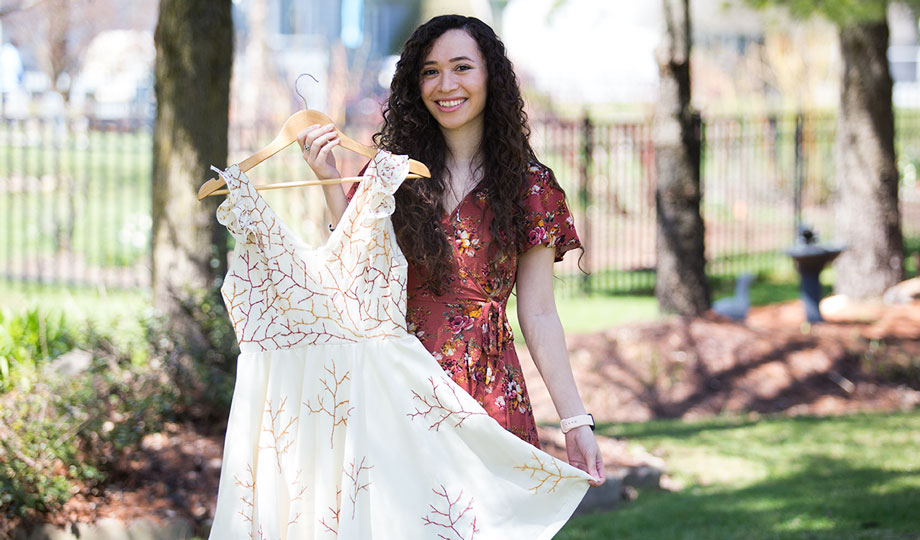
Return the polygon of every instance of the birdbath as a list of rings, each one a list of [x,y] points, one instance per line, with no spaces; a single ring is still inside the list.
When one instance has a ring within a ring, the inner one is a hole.
[[[845,246],[821,244],[817,244],[817,235],[809,226],[798,226],[796,243],[785,252],[794,259],[796,268],[800,275],[800,295],[805,307],[806,318],[809,323],[821,322],[824,320],[820,313],[819,304],[822,294],[819,278],[820,274],[826,265],[835,259],[845,248]]]

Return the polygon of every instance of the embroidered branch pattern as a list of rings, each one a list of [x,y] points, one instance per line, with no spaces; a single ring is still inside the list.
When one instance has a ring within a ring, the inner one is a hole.
[[[361,490],[367,491],[370,484],[369,481],[363,484],[361,482],[360,475],[364,472],[374,467],[365,465],[366,457],[362,457],[360,464],[356,464],[353,460],[349,469],[343,473],[352,481],[352,488],[349,494],[349,497],[352,503],[352,519],[355,519],[356,506],[356,502],[358,495]]]
[[[532,451],[533,464],[529,461],[521,466],[515,466],[514,468],[525,472],[529,472],[531,478],[537,481],[536,485],[530,488],[534,493],[538,493],[540,489],[547,486],[547,493],[553,493],[563,479],[580,479],[580,476],[570,475],[563,475],[562,471],[557,460],[552,458],[548,462],[544,463],[536,453]]]
[[[320,524],[324,527],[326,532],[330,532],[337,535],[340,518],[341,508],[341,497],[342,489],[337,488],[335,500],[335,508],[330,506],[328,509],[331,514],[330,521],[335,523],[334,525],[327,522],[325,517],[320,519]]]
[[[471,497],[464,508],[461,501],[463,493],[462,489],[452,501],[445,486],[441,483],[440,490],[436,489],[431,490],[442,499],[441,504],[446,505],[445,509],[439,509],[433,504],[429,505],[430,510],[426,516],[422,517],[425,527],[430,525],[441,528],[437,538],[445,540],[473,540],[476,533],[480,532],[477,526],[477,520],[471,511],[473,507],[473,498]],[[464,526],[463,522],[466,517],[468,520]]]
[[[336,373],[336,368],[335,361],[331,360],[332,368],[324,367],[324,368],[331,378],[331,383],[324,377],[320,379],[324,389],[317,396],[316,401],[317,405],[314,409],[309,400],[303,403],[311,413],[324,413],[332,418],[332,426],[330,436],[330,448],[334,448],[334,436],[336,428],[340,425],[347,425],[347,421],[354,407],[346,408],[350,402],[348,399],[339,400],[337,396],[341,385],[346,381],[350,379],[350,372],[346,371],[344,375],[339,379]],[[326,393],[328,394],[331,402],[326,402]]]
[[[294,440],[289,432],[290,429],[299,418],[295,416],[290,418],[286,424],[282,425],[282,414],[284,411],[287,397],[282,399],[277,411],[273,410],[272,402],[268,400],[265,413],[269,415],[270,421],[269,427],[263,427],[262,431],[267,434],[272,439],[270,443],[259,448],[262,449],[274,450],[279,474],[283,473],[281,462],[281,455],[287,452],[294,445]]]
[[[405,296],[407,281],[407,262],[398,247],[388,217],[393,208],[393,193],[404,178],[405,157],[380,154],[370,163],[354,204],[349,206],[325,252],[314,250],[303,252],[301,245],[236,165],[218,172],[230,188],[230,195],[217,209],[217,218],[237,239],[235,256],[221,289],[240,347],[254,347],[262,351],[306,345],[356,342],[363,338],[399,337],[405,335]]]
[[[414,390],[412,392],[413,398],[420,402],[414,413],[406,413],[411,418],[419,417],[426,418],[431,414],[438,418],[429,426],[429,430],[433,429],[438,431],[442,423],[448,420],[455,422],[454,427],[460,427],[467,418],[476,415],[483,415],[487,413],[480,411],[468,411],[463,408],[455,387],[445,382],[445,384],[453,396],[453,405],[446,403],[442,396],[438,394],[439,384],[435,382],[433,377],[428,378],[431,388],[431,394],[423,396]]]
[[[255,498],[256,482],[251,465],[247,465],[249,480],[242,480],[236,475],[234,475],[235,484],[248,491],[241,499],[244,508],[237,513],[249,524],[250,531],[249,535],[251,539],[255,540],[254,532],[252,530],[254,523],[254,502]],[[305,482],[301,482],[300,477],[303,471],[299,469],[292,483],[293,489],[297,490],[295,495],[290,499],[290,503],[301,500],[308,487]],[[295,524],[301,516],[301,512],[297,512],[288,522],[288,526]],[[267,540],[260,524],[258,531],[259,536],[257,540]]]
[[[250,530],[249,535],[251,539],[255,539],[253,529],[255,491],[256,483],[254,477],[252,466],[248,464],[247,469],[249,476],[249,480],[241,480],[238,476],[234,475],[234,479],[236,484],[249,492],[240,498],[243,504],[243,508],[238,513],[249,525]],[[263,540],[264,536],[260,525],[259,532],[259,540]]]
[[[289,502],[292,506],[295,501],[301,500],[307,489],[307,483],[301,483],[300,478],[303,469],[299,469],[297,472],[292,484],[295,490],[298,490],[294,496],[290,500]],[[302,513],[298,511],[288,522],[288,526],[295,524],[299,519]],[[299,489],[297,484],[301,484]]]

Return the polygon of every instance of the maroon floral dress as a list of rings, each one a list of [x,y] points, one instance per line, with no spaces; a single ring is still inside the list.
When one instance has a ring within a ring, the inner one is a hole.
[[[407,330],[415,334],[450,376],[473,396],[492,417],[508,430],[527,442],[539,446],[533,413],[519,361],[513,343],[512,330],[506,314],[506,305],[515,283],[519,254],[505,259],[490,273],[487,251],[491,236],[489,224],[493,214],[487,207],[484,188],[479,187],[468,194],[451,214],[442,216],[442,224],[454,251],[456,274],[450,278],[447,293],[437,297],[423,286],[417,269],[410,264],[408,272],[407,303]],[[581,246],[563,193],[549,169],[541,165],[532,165],[529,170],[529,183],[524,202],[530,229],[525,250],[540,244],[555,248],[555,260],[560,262],[565,252]]]

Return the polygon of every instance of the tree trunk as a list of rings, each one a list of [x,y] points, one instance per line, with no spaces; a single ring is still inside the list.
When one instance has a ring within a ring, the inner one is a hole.
[[[200,318],[196,319],[191,311],[204,291],[213,291],[226,269],[226,230],[214,219],[218,198],[214,197],[198,202],[197,187],[214,175],[209,165],[225,166],[227,158],[229,87],[232,59],[232,39],[231,0],[161,0],[156,31],[155,88],[157,107],[154,137],[153,190],[153,281],[155,306],[169,317],[170,325],[194,355],[209,346]]]
[[[902,280],[904,256],[898,200],[898,176],[894,146],[894,122],[892,102],[892,83],[887,56],[889,33],[887,22],[883,21],[842,26],[840,30],[840,46],[844,66],[836,140],[836,166],[840,197],[838,209],[837,230],[840,240],[848,247],[836,263],[836,292],[855,298],[879,297],[887,288]]]
[[[656,52],[659,65],[660,87],[653,129],[657,175],[656,204],[658,222],[656,295],[661,312],[692,316],[700,314],[710,308],[710,289],[705,273],[704,227],[700,211],[701,192],[700,183],[700,123],[690,106],[690,55],[691,41],[688,0],[663,0],[663,13],[666,26],[662,42]]]

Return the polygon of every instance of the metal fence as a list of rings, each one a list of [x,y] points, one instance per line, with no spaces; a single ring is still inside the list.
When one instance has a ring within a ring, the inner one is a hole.
[[[151,260],[151,129],[147,120],[98,124],[89,119],[0,119],[0,277],[6,281],[133,288],[150,286]],[[833,172],[833,144],[836,118],[831,114],[807,114],[770,117],[709,117],[702,121],[702,185],[708,271],[712,276],[766,270],[790,264],[782,251],[793,242],[795,220],[796,166],[801,168],[802,217],[826,240],[833,240],[836,191]],[[583,256],[569,255],[557,268],[559,290],[604,293],[647,291],[654,287],[656,229],[654,151],[649,122],[602,122],[537,119],[532,122],[532,141],[540,159],[554,170],[567,195],[585,250]],[[907,238],[920,238],[920,110],[898,111],[897,135],[904,231]],[[320,189],[265,191],[269,204],[311,244],[326,240],[328,218]],[[253,169],[252,178],[266,182],[309,178],[309,172],[297,151],[289,150]],[[241,159],[274,137],[277,126],[235,125],[230,132],[230,161]],[[344,173],[355,173],[361,167],[361,157],[342,152]],[[344,129],[360,140],[369,141],[373,126],[348,126]]]

